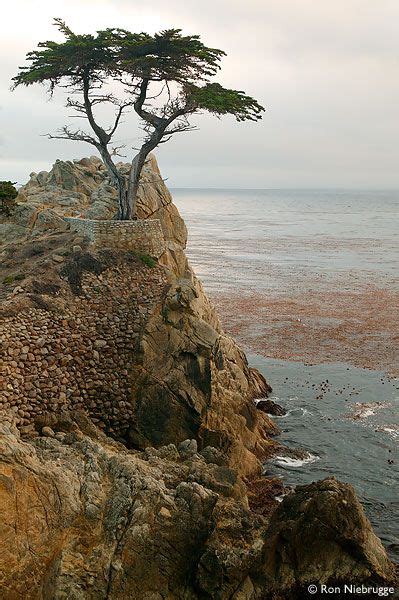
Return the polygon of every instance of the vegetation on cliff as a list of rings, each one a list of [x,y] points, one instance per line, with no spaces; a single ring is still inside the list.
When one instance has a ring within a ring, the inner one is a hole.
[[[15,198],[19,195],[14,185],[11,181],[0,181],[0,214],[8,216],[12,213],[12,210],[16,207]]]

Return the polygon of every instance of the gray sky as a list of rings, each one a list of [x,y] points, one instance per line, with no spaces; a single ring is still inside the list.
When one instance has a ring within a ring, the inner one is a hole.
[[[7,18],[0,24],[0,36],[3,46],[0,58],[0,179],[13,179],[23,184],[32,170],[48,170],[56,158],[70,159],[93,154],[92,146],[65,141],[51,141],[39,136],[67,122],[63,93],[48,101],[44,88],[37,86],[9,91],[10,79],[24,62],[25,54],[44,39],[62,39],[51,23],[54,16],[62,17],[76,32],[93,32],[98,29],[112,26],[152,32],[169,27],[181,27],[185,33],[199,33],[206,44],[224,49],[228,55],[223,61],[219,79],[224,85],[244,90],[268,108],[260,123],[238,123],[230,117],[219,120],[206,114],[195,118],[200,131],[179,135],[156,152],[160,166],[171,187],[250,187],[254,188],[297,187],[334,187],[399,188],[399,0],[202,0],[152,0],[148,3],[135,0],[14,0],[7,5]],[[133,118],[127,117],[119,138],[133,145],[139,140],[140,133]]]

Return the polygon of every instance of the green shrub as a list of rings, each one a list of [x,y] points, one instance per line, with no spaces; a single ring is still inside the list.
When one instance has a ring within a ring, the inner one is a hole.
[[[16,275],[10,274],[3,279],[3,283],[8,285],[13,283],[17,281],[20,281],[26,278],[24,274],[14,274]]]
[[[151,268],[155,267],[157,264],[157,260],[145,253],[140,252],[135,250],[130,250],[128,253],[130,256],[140,260],[143,264]]]
[[[150,255],[144,254],[139,253],[138,256],[142,262],[142,263],[151,268],[155,267],[157,263],[157,261],[152,257]]]
[[[6,284],[11,284],[13,283],[15,279],[13,275],[8,275],[3,279],[3,283]]]
[[[3,215],[9,216],[12,212],[16,205],[15,198],[18,196],[18,192],[11,181],[0,181],[0,214],[5,214]]]

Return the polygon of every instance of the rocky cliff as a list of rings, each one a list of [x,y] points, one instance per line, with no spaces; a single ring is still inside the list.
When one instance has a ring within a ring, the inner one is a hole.
[[[392,581],[393,570],[378,539],[374,535],[352,490],[335,481],[314,486],[285,499],[277,512],[275,495],[282,493],[281,482],[260,478],[261,462],[276,449],[278,429],[266,414],[256,410],[253,399],[267,396],[270,388],[262,376],[249,367],[244,353],[222,330],[219,320],[185,258],[186,230],[152,156],[143,173],[138,206],[139,219],[160,219],[166,249],[157,260],[140,252],[117,250],[112,245],[94,248],[84,236],[72,230],[63,216],[108,219],[115,213],[116,196],[100,160],[93,158],[72,162],[57,161],[49,173],[32,174],[30,182],[20,190],[16,211],[2,222],[1,307],[3,387],[0,408],[2,418],[0,468],[2,517],[0,583],[3,598],[87,598],[188,599],[195,598],[246,599],[300,594],[304,582],[352,576],[361,581]],[[313,558],[321,552],[323,569],[314,569],[309,558],[298,565],[298,541],[304,528],[303,511],[308,509],[310,526],[305,554]],[[318,515],[326,497],[330,505],[321,530]]]
[[[210,444],[223,447],[231,462],[246,475],[260,470],[259,458],[267,454],[273,445],[269,434],[277,433],[277,428],[266,415],[256,413],[252,398],[266,396],[270,388],[260,375],[249,368],[245,356],[232,339],[224,335],[216,314],[187,262],[184,252],[187,236],[186,228],[161,178],[154,157],[145,167],[138,206],[138,217],[160,219],[167,247],[157,264],[128,252],[114,251],[112,247],[93,249],[84,238],[69,230],[62,216],[108,218],[112,213],[117,199],[101,162],[94,158],[72,163],[57,161],[50,173],[33,174],[29,183],[20,190],[19,205],[11,219],[2,225],[21,240],[7,245],[1,278],[3,279],[6,382],[4,407],[16,411],[22,426],[29,427],[43,412],[84,407],[102,429],[133,447],[179,442],[187,438],[196,438],[202,447]]]
[[[140,451],[127,449],[98,430],[86,416],[76,413],[55,415],[40,431],[42,435],[27,441],[20,440],[18,429],[0,426],[0,581],[1,597],[7,600],[32,599],[95,600],[103,599],[172,600],[208,600],[303,599],[308,584],[357,582],[377,586],[386,586],[394,581],[394,573],[380,542],[373,533],[352,488],[332,479],[301,488],[284,500],[271,518],[248,505],[246,487],[216,448],[198,449],[195,440]]]

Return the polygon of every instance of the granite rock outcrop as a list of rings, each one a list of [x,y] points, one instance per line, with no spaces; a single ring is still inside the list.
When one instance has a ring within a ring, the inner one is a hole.
[[[223,332],[218,317],[184,256],[187,232],[160,174],[153,156],[144,169],[138,207],[138,218],[160,219],[165,251],[156,259],[137,252],[95,247],[64,221],[64,216],[109,219],[116,211],[116,195],[98,158],[56,162],[51,171],[32,175],[29,183],[21,189],[16,211],[0,224],[3,234],[0,269],[2,388],[0,407],[0,590],[4,600],[88,600],[133,598],[139,600],[300,600],[307,580],[339,582],[348,577],[360,582],[394,582],[393,568],[350,487],[331,479],[304,487],[278,501],[285,491],[282,481],[261,477],[261,463],[276,450],[278,429],[267,413],[255,408],[254,399],[266,398],[271,388],[260,373],[250,368],[242,350]]]
[[[311,583],[324,584],[361,582],[365,584],[372,582],[383,585],[384,581],[395,581],[395,570],[388,558],[381,542],[375,534],[351,485],[342,483],[332,477],[306,486],[298,486],[293,494],[289,494],[272,515],[263,550],[262,562],[264,575],[276,592],[282,594],[287,591],[297,590],[298,595]]]
[[[380,543],[375,537],[351,488],[332,479],[304,487],[286,497],[270,519],[248,507],[246,487],[233,469],[212,461],[217,452],[213,447],[199,454],[194,440],[186,440],[177,448],[174,444],[142,451],[129,450],[97,429],[84,413],[61,413],[36,424],[37,436],[23,442],[14,426],[0,426],[0,503],[2,510],[0,529],[0,589],[5,600],[89,600],[134,598],[138,600],[241,600],[305,598],[302,582],[346,581],[385,585],[393,581],[393,571]]]
[[[109,247],[95,248],[79,233],[68,230],[62,217],[77,213],[87,218],[95,205],[97,217],[110,217],[108,207],[116,203],[115,193],[110,191],[103,165],[98,159],[83,159],[74,163],[57,161],[50,172],[31,176],[30,182],[21,190],[14,220],[25,227],[24,237],[6,246],[3,252],[3,363],[6,375],[2,406],[17,414],[21,426],[29,427],[36,417],[47,411],[84,408],[102,430],[133,447],[178,443],[187,438],[196,438],[201,447],[211,445],[222,449],[234,466],[247,476],[260,471],[260,459],[270,454],[275,444],[271,436],[279,432],[269,417],[256,411],[252,399],[266,396],[271,389],[262,376],[249,368],[245,355],[232,339],[224,334],[216,314],[188,263],[184,251],[187,238],[186,228],[161,177],[154,157],[150,157],[145,169],[139,194],[138,217],[160,220],[166,251],[155,261],[149,263],[147,257]],[[19,214],[35,211],[35,223],[45,211],[55,211],[54,229],[36,235],[30,219],[21,220]],[[98,199],[106,190],[110,192],[106,203]]]

